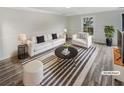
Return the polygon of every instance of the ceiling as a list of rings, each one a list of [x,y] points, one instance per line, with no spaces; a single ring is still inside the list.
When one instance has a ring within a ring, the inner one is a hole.
[[[63,15],[67,16],[74,15],[86,14],[95,13],[109,11],[120,10],[124,10],[124,8],[122,7],[16,7],[12,8],[11,6],[11,9],[19,9],[27,11],[40,12],[49,13]]]
[[[48,11],[52,13],[60,14],[68,16],[70,15],[74,15],[85,14],[94,13],[108,11],[118,10],[120,8],[118,7],[32,7],[30,8],[35,9],[41,11],[39,10],[43,11],[42,10],[49,12]]]

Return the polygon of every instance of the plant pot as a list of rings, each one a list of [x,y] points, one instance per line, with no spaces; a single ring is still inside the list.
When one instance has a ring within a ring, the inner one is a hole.
[[[108,39],[107,37],[106,42],[107,47],[108,46],[112,46],[112,39]]]

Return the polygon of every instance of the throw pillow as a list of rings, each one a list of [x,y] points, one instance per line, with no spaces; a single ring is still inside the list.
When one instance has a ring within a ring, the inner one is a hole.
[[[86,39],[87,35],[83,33],[78,33],[77,36],[77,38],[82,39]]]
[[[57,39],[57,34],[52,34],[52,39]]]
[[[37,39],[37,43],[40,43],[45,42],[44,37],[45,36],[38,36],[36,37]]]
[[[77,37],[77,38],[81,39],[81,36],[78,32]]]
[[[80,36],[81,39],[86,39],[86,34],[81,34],[81,38]]]

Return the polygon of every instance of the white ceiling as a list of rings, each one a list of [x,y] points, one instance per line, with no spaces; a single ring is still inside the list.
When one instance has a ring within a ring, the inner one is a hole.
[[[50,13],[55,14],[63,15],[68,16],[72,15],[87,14],[101,12],[107,11],[120,10],[124,10],[124,8],[120,7],[69,7],[71,8],[67,7],[15,7],[10,9],[19,9],[27,11],[40,12]],[[9,6],[8,8],[10,8]]]
[[[108,11],[119,10],[119,8],[117,7],[69,7],[71,8],[67,7],[68,8],[64,7],[32,7],[32,9],[36,9],[40,11],[40,10],[43,11],[41,10],[47,11],[58,14],[67,15],[65,16],[74,15],[85,14],[94,13]]]

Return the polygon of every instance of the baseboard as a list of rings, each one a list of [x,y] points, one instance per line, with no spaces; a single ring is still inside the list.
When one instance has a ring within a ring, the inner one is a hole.
[[[106,45],[106,42],[104,42],[92,41],[97,44]],[[117,44],[113,44],[112,46],[117,46]]]
[[[0,62],[6,62],[11,60],[12,59],[17,59],[17,56],[12,56],[14,57],[2,58],[1,57]]]

